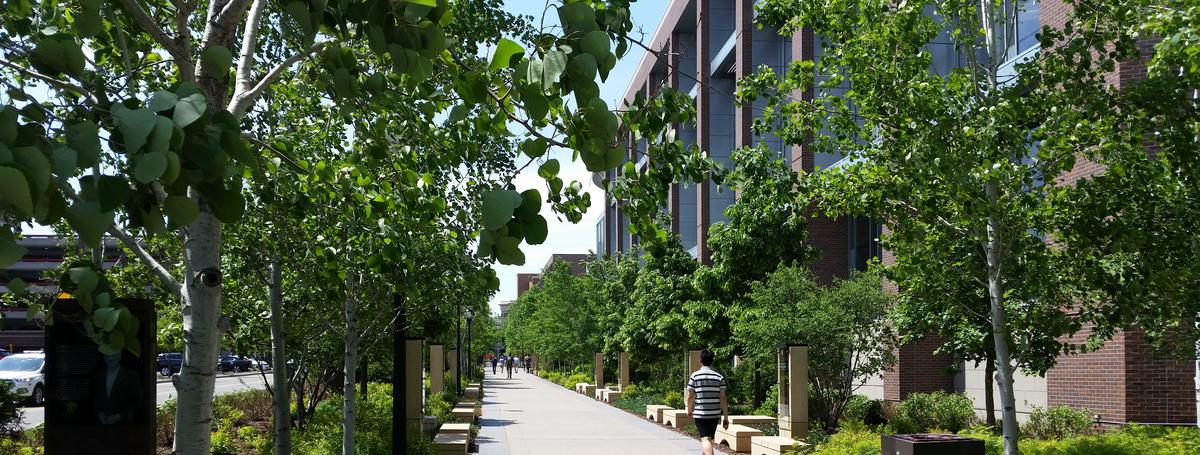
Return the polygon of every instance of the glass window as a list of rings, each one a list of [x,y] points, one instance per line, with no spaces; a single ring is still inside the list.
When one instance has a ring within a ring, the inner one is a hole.
[[[1038,45],[1036,35],[1040,29],[1040,6],[1038,0],[1006,0],[1002,9],[1003,16],[998,18],[996,38],[1000,48],[1004,52],[1001,58],[1005,61],[1015,58],[1023,52]]]
[[[882,251],[878,241],[881,234],[881,225],[873,220],[855,217],[849,219],[849,265],[851,270],[866,271],[872,259],[881,257]]]

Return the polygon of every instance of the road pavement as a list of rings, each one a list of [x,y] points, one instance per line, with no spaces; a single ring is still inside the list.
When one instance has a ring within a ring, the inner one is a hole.
[[[265,384],[261,373],[256,372],[232,376],[217,376],[214,391],[215,395],[219,395],[247,389],[264,388],[266,383],[271,383],[272,375],[267,371]],[[44,411],[42,407],[22,407],[23,416],[22,423],[22,428],[30,428],[42,423],[44,419]],[[168,382],[158,382],[156,386],[157,404],[162,404],[175,395],[175,390],[173,384]]]

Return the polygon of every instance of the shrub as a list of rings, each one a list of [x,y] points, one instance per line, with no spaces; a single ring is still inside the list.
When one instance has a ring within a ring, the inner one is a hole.
[[[953,394],[938,391],[930,393],[918,393],[910,394],[896,409],[896,414],[889,423],[896,433],[916,433],[927,432],[934,429],[938,429],[956,433],[971,426],[976,420],[973,404],[968,397],[962,394]]]
[[[439,394],[431,395],[426,402],[426,414],[437,418],[439,422],[446,422],[454,420],[451,412],[456,401],[454,394],[450,392],[443,392]]]
[[[813,453],[815,455],[879,455],[881,448],[880,434],[864,429],[844,430],[832,435],[826,443],[819,445]]]
[[[676,390],[669,390],[665,395],[663,399],[664,403],[663,404],[672,408],[673,409],[684,409],[686,403],[681,392]]]
[[[4,380],[0,380],[0,437],[15,435],[21,432],[22,411],[21,409],[23,398],[12,392],[12,384],[8,381]]]
[[[1020,427],[1022,437],[1030,439],[1063,439],[1069,437],[1091,434],[1093,431],[1094,423],[1091,411],[1086,409],[1078,410],[1063,406],[1056,406],[1048,408],[1035,407],[1031,413],[1028,421]]]
[[[770,387],[767,392],[763,401],[757,410],[753,414],[777,417],[778,409],[778,402],[779,398],[778,393],[778,385],[776,384]]]
[[[843,412],[843,421],[858,422],[868,425],[880,425],[886,422],[883,412],[882,400],[873,400],[861,395],[855,395],[848,402],[846,408]]]
[[[392,384],[370,383],[368,387],[368,398],[363,400],[360,394],[357,401],[356,440],[356,453],[368,455],[382,455],[391,453],[391,412]],[[319,404],[304,430],[293,433],[293,453],[309,455],[336,455],[341,453],[342,431],[342,396],[333,395]]]
[[[1130,425],[1104,433],[1051,440],[1021,440],[1020,448],[1023,455],[1173,455],[1191,453],[1200,453],[1200,431],[1193,427],[1183,427],[1175,428]],[[977,433],[968,433],[969,436],[985,440],[986,454],[991,455],[1003,455],[1002,438],[988,431]]]

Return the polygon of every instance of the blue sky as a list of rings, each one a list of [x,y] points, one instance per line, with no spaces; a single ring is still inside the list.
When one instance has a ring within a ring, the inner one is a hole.
[[[542,215],[548,220],[549,234],[546,242],[540,245],[524,245],[522,249],[526,257],[526,264],[521,266],[493,265],[500,281],[500,289],[491,299],[492,310],[498,312],[498,303],[516,299],[516,274],[526,272],[539,272],[553,253],[585,253],[596,248],[596,224],[603,211],[603,193],[591,181],[590,175],[581,162],[572,162],[569,152],[558,150],[547,154],[563,163],[560,175],[565,181],[578,180],[591,195],[592,206],[577,225],[556,217],[547,204],[543,204]],[[601,96],[612,108],[623,95],[630,78],[645,52],[635,46],[617,63],[606,81],[601,84]],[[669,2],[665,0],[643,0],[633,4],[631,8],[635,34],[644,33],[647,42],[661,20]],[[541,18],[547,2],[540,0],[506,0],[504,9],[515,14],[533,16],[536,24]],[[536,175],[537,166],[533,165],[518,176],[515,183],[518,189],[538,188],[544,191],[545,182]],[[558,24],[557,15],[552,7],[544,20],[546,24]]]

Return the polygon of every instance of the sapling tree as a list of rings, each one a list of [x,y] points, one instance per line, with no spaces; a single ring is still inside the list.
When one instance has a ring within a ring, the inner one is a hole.
[[[548,147],[566,147],[594,173],[614,168],[625,159],[617,125],[636,125],[646,138],[667,138],[673,119],[691,112],[686,97],[669,90],[622,113],[624,122],[600,99],[596,78],[604,79],[629,46],[625,37],[632,27],[627,1],[565,1],[546,10],[559,19],[560,27],[530,31],[489,2],[351,0],[324,2],[245,0],[186,1],[92,0],[37,2],[23,0],[8,3],[1,14],[0,69],[9,105],[0,110],[0,207],[6,218],[0,233],[0,266],[13,263],[24,253],[14,241],[23,223],[53,224],[63,219],[91,246],[107,232],[121,239],[181,301],[185,364],[175,380],[178,399],[174,441],[177,454],[201,454],[209,452],[213,375],[223,323],[221,304],[223,225],[240,221],[245,211],[245,180],[260,177],[265,160],[291,161],[288,143],[273,143],[264,126],[282,119],[312,129],[311,120],[267,109],[263,96],[274,91],[296,94],[353,119],[355,112],[404,113],[397,125],[379,123],[355,128],[355,146],[377,158],[350,172],[360,177],[392,157],[469,162],[477,157],[478,147],[450,148],[466,127],[504,137],[511,125],[520,130],[520,154],[540,160]],[[541,163],[546,192],[498,188],[483,194],[473,217],[481,220],[478,254],[505,263],[523,263],[519,245],[544,241],[547,224],[537,208],[545,201],[571,221],[590,203],[580,184],[561,180],[554,159]],[[116,304],[98,269],[77,266],[60,283],[97,316],[90,327],[102,350],[139,352],[129,312]],[[647,175],[703,175],[712,163],[674,141],[672,147],[656,148],[651,171],[623,172],[613,184],[621,188],[658,187]],[[176,235],[182,245],[181,270],[176,274],[137,243],[136,236]],[[386,247],[379,258],[385,275],[410,259]],[[634,221],[648,223],[657,202],[644,202]],[[296,163],[303,171],[320,175],[319,163]],[[369,207],[360,190],[346,195]],[[417,186],[421,175],[409,169],[417,178],[403,180],[405,186]],[[661,197],[658,192],[632,192],[632,196]]]
[[[1154,122],[1144,121],[1149,111],[1107,80],[1118,64],[1140,57],[1135,38],[1095,19],[1094,2],[1066,2],[1085,14],[1068,17],[1063,28],[1043,26],[1036,35],[1041,48],[1027,60],[1018,60],[1008,40],[1016,27],[1019,1],[823,1],[771,0],[759,4],[760,20],[776,24],[789,33],[809,28],[821,43],[819,60],[795,62],[781,80],[767,70],[740,83],[746,98],[767,97],[770,105],[764,120],[792,144],[810,142],[817,151],[846,155],[843,165],[821,172],[818,193],[821,207],[830,213],[876,217],[888,228],[883,247],[895,254],[897,265],[889,275],[903,295],[907,289],[932,289],[925,282],[971,280],[988,300],[984,309],[974,299],[961,299],[964,312],[981,313],[968,325],[960,318],[945,318],[959,328],[988,334],[994,349],[1006,454],[1019,453],[1013,375],[1019,368],[1041,374],[1051,367],[1058,355],[1080,349],[1065,338],[1088,323],[1096,327],[1086,347],[1093,347],[1135,318],[1127,316],[1146,310],[1161,323],[1195,315],[1195,302],[1184,302],[1182,293],[1125,285],[1127,273],[1153,271],[1155,277],[1194,280],[1194,262],[1151,242],[1114,244],[1107,240],[1135,240],[1134,226],[1174,238],[1196,239],[1176,217],[1136,226],[1128,221],[1150,221],[1144,214],[1194,210],[1194,203],[1178,197],[1179,171],[1193,168],[1194,153],[1171,149],[1149,154]],[[1099,164],[1103,172],[1076,181],[1072,172],[1087,163]],[[1140,188],[1145,196],[1099,190],[1116,188]],[[810,90],[815,96],[808,100],[793,94]],[[945,66],[944,51],[957,63]],[[909,317],[942,317],[943,312]]]

